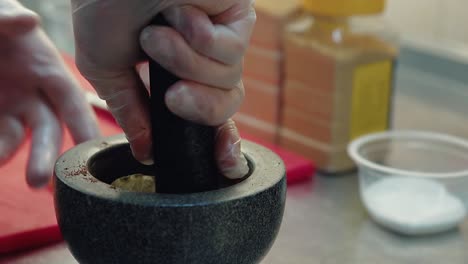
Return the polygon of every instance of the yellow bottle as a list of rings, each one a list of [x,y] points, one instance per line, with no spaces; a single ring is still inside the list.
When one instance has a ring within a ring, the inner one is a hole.
[[[385,0],[304,0],[303,12],[288,25],[285,40],[285,61],[280,138],[280,144],[301,153],[314,160],[321,171],[329,173],[343,172],[353,169],[354,165],[346,153],[347,144],[353,139],[365,134],[387,130],[389,125],[394,66],[398,51],[395,42],[394,34],[379,21],[378,15],[384,10]]]

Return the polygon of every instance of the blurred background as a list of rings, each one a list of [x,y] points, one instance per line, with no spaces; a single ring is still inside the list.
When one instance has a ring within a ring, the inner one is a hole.
[[[42,25],[52,40],[58,47],[60,49],[70,54],[74,54],[73,27],[71,17],[71,10],[70,1],[66,0],[48,0],[44,1],[30,0],[19,0],[22,4],[38,13],[40,16]]]
[[[375,14],[354,14],[356,19],[368,20],[366,28],[387,35],[385,39],[397,50],[392,61],[392,65],[389,110],[389,126],[385,128],[416,128],[444,132],[468,138],[467,106],[468,96],[468,31],[464,30],[468,19],[464,12],[468,7],[468,2],[464,0],[388,0],[383,11]],[[302,64],[302,60],[307,58],[307,50],[300,56],[288,42],[288,34],[295,30],[304,30],[304,21],[297,23],[299,17],[304,18],[304,8],[301,0],[257,0],[256,4],[258,20],[245,63],[245,81],[247,92],[246,101],[236,119],[241,130],[297,152],[315,161],[325,171],[335,172],[328,168],[331,157],[342,159],[345,145],[352,137],[338,139],[343,131],[348,135],[349,131],[336,116],[321,123],[310,124],[291,113],[301,111],[305,118],[319,120],[309,113],[317,110],[312,109],[300,110],[301,102],[287,97],[294,85],[295,67],[310,67],[321,63],[313,58]],[[43,27],[61,50],[73,55],[74,50],[69,1],[61,0],[20,0],[26,5],[41,15]],[[319,100],[316,93],[303,94],[302,104],[307,103],[314,106]],[[320,108],[336,114],[342,102],[330,101],[328,106],[320,104]],[[294,144],[286,138],[292,135],[301,139]],[[326,98],[339,93],[338,89],[329,93]],[[315,86],[305,80],[304,86]],[[309,133],[312,127],[319,135]],[[309,55],[316,51],[310,50]]]

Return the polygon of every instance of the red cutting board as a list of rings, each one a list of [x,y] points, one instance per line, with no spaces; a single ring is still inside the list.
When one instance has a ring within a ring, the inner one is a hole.
[[[52,197],[50,189],[37,190],[33,190],[28,187],[25,180],[25,170],[30,144],[28,139],[18,151],[12,160],[0,168],[1,181],[0,188],[0,254],[4,253],[37,246],[44,244],[61,240],[61,236],[56,221]],[[100,124],[101,130],[104,135],[111,135],[121,133],[120,128],[116,126],[110,117],[106,117],[104,113],[99,115]],[[67,132],[64,139],[64,150],[68,149],[74,145],[69,133]]]
[[[0,177],[2,178],[0,186],[0,254],[31,248],[62,240],[56,221],[52,196],[49,189],[41,190],[32,190],[26,185],[25,176],[25,170],[30,144],[28,138],[13,158],[6,164],[0,168]],[[276,146],[258,140],[243,134],[243,137],[262,144],[276,152],[285,162],[287,170],[288,180],[288,184],[299,182],[308,179],[314,175],[314,167],[312,163],[306,159]],[[105,111],[96,110],[102,134],[107,136],[121,133],[121,129],[116,124],[110,114]],[[91,85],[79,75],[73,61],[70,57],[65,56],[66,61],[72,70],[78,77],[83,87],[88,90],[92,91]],[[74,144],[68,132],[65,133],[63,151],[71,148]]]

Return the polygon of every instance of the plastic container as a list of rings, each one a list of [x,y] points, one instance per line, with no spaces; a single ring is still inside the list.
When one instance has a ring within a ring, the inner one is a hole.
[[[301,14],[290,22],[286,30],[285,43],[285,67],[280,136],[281,144],[314,160],[321,171],[330,174],[352,171],[355,166],[347,154],[347,146],[351,140],[366,134],[385,131],[389,128],[394,69],[398,54],[397,35],[385,22],[381,17],[385,4],[385,0],[303,0],[303,9]]]
[[[353,141],[348,148],[348,153],[358,166],[361,199],[371,217],[378,223],[394,231],[408,235],[432,234],[452,229],[465,219],[468,202],[468,141],[452,136],[437,133],[418,131],[390,131],[363,136]]]

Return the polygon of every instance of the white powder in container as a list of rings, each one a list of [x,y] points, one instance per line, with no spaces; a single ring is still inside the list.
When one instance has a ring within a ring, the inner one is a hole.
[[[453,195],[449,193],[443,185],[434,180],[400,177],[389,177],[366,187],[362,195],[365,204],[372,218],[378,223],[396,232],[408,235],[420,235],[436,233],[448,230],[454,228],[465,218],[466,210],[462,201]]]

